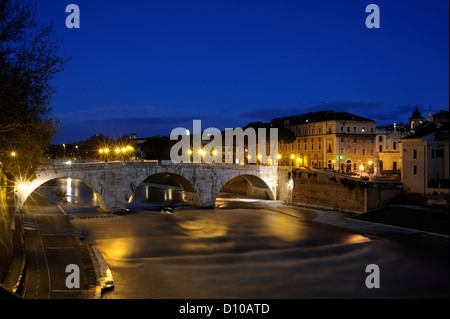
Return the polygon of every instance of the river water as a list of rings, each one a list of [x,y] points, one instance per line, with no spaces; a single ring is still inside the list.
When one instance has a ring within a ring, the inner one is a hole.
[[[403,241],[373,239],[345,230],[312,222],[317,210],[279,205],[255,206],[250,199],[232,199],[226,194],[221,194],[216,209],[195,209],[182,205],[171,211],[165,207],[173,207],[183,201],[184,195],[181,188],[142,183],[131,199],[129,212],[111,218],[75,218],[71,221],[85,237],[84,241],[92,244],[102,252],[111,269],[115,284],[114,289],[103,294],[103,298],[123,299],[220,298],[396,298],[448,298],[448,251]],[[95,215],[99,200],[86,185],[78,181],[60,179],[40,189],[50,200],[63,206],[72,216]],[[366,267],[369,263],[379,265],[381,288],[369,289],[366,285]],[[284,213],[287,209],[294,210],[301,220]],[[58,188],[60,196],[53,196]]]

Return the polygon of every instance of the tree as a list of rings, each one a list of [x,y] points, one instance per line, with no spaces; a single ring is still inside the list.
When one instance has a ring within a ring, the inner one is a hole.
[[[0,0],[0,161],[9,179],[17,178],[30,179],[34,174],[39,163],[43,158],[49,147],[58,126],[58,121],[52,114],[50,105],[52,96],[55,90],[51,83],[57,73],[62,71],[70,59],[60,55],[60,40],[54,38],[53,24],[40,23],[35,18],[35,3],[17,0]]]

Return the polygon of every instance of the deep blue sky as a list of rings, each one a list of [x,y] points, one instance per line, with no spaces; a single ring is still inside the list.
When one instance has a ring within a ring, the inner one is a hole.
[[[340,1],[334,0],[250,1],[246,0],[170,1],[40,0],[38,4],[38,18],[43,21],[53,21],[58,37],[63,38],[62,52],[73,57],[65,71],[53,82],[58,89],[51,106],[61,122],[62,128],[54,143],[69,143],[83,140],[100,133],[115,137],[135,132],[140,137],[169,134],[176,127],[192,128],[192,119],[202,119],[202,128],[215,127],[221,129],[242,126],[253,121],[268,121],[277,117],[327,109],[346,111],[373,119],[382,124],[406,121],[417,105],[425,117],[431,104],[433,112],[449,108],[449,2],[445,0],[418,1],[410,0],[350,0]],[[381,14],[381,29],[369,29],[365,27],[366,6],[371,3],[379,4]],[[81,29],[66,29],[66,6],[71,3],[79,5],[81,12]]]

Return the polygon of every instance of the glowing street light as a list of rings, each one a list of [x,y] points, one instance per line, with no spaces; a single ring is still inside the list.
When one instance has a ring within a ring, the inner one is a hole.
[[[23,183],[20,183],[18,186],[19,190],[24,191],[27,189],[27,184]]]
[[[11,156],[14,157],[17,155],[16,152],[12,151],[14,152],[11,152]]]

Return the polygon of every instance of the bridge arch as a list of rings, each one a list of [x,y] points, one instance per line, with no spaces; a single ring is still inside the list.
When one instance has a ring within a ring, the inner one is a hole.
[[[229,192],[245,195],[256,198],[271,200],[275,200],[275,194],[274,194],[276,185],[274,185],[272,181],[265,180],[261,177],[255,175],[247,174],[240,174],[222,181],[219,185],[217,193],[212,194],[215,202],[220,192],[225,191],[231,191]]]
[[[33,192],[40,186],[50,181],[58,179],[68,179],[79,180],[88,186],[94,193],[97,196],[101,210],[107,211],[108,209],[106,205],[103,197],[99,191],[98,192],[99,186],[94,184],[96,183],[91,181],[84,176],[79,176],[75,174],[68,172],[54,172],[43,176],[39,176],[29,182],[25,188],[17,190],[17,197],[18,197],[16,209],[17,211],[21,211],[26,201]]]
[[[134,193],[139,185],[146,181],[150,181],[153,179],[160,179],[163,177],[169,177],[173,180],[183,189],[184,195],[184,199],[187,204],[194,206],[201,206],[201,199],[199,194],[196,188],[190,180],[186,177],[181,175],[181,174],[168,171],[162,171],[158,172],[152,172],[148,175],[149,174],[142,174],[130,184],[130,188],[127,197],[131,201]]]

